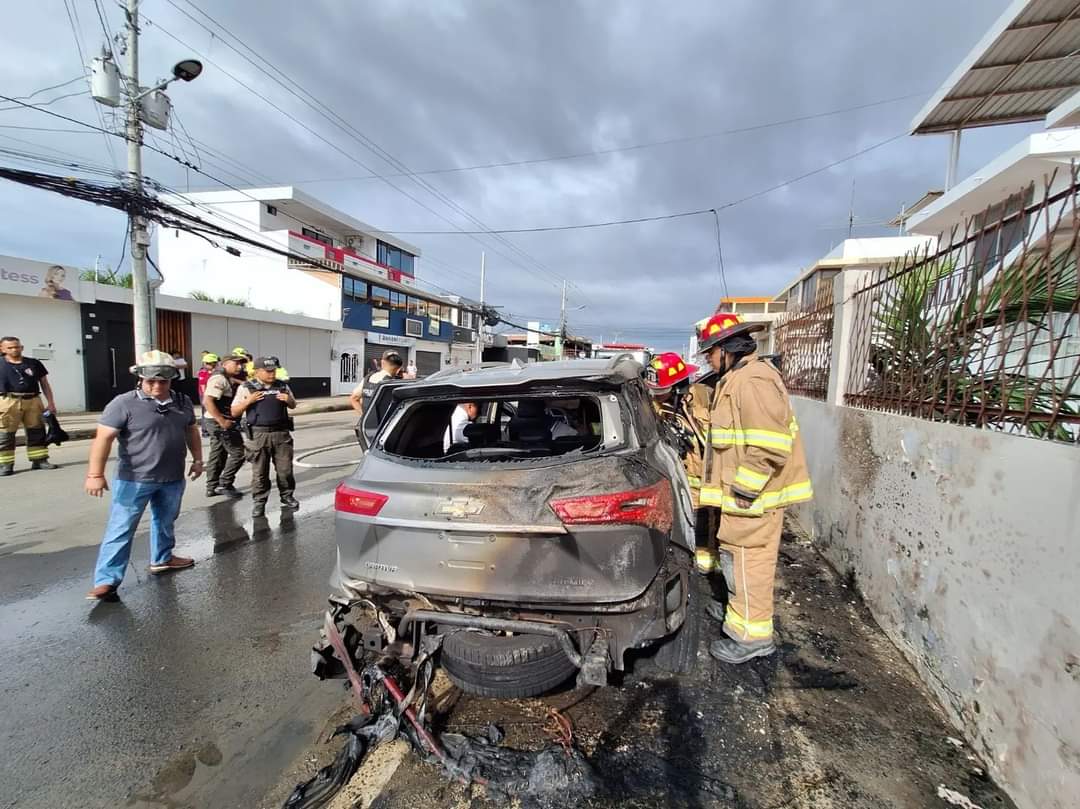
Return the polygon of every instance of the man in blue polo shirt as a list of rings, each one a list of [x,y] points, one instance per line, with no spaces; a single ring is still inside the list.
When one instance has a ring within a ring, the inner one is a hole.
[[[187,476],[193,481],[203,473],[201,437],[190,398],[170,386],[179,375],[174,358],[162,351],[149,351],[132,370],[140,379],[137,389],[114,397],[102,413],[91,450],[85,487],[87,494],[100,498],[108,488],[104,469],[114,441],[118,439],[118,459],[110,512],[96,566],[93,587],[86,596],[91,600],[113,600],[130,557],[133,538],[147,504],[151,509],[150,573],[159,574],[192,567],[194,560],[171,553],[175,543],[174,523],[179,513],[184,487],[185,452],[190,449],[192,460]]]

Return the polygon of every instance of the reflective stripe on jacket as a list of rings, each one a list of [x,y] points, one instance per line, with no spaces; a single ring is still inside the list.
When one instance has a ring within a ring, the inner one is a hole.
[[[721,507],[725,513],[747,516],[761,516],[765,511],[811,500],[813,494],[798,425],[780,375],[773,365],[751,354],[726,375],[713,400],[710,416],[710,441],[713,448],[708,477],[701,491],[701,505]],[[739,507],[735,494],[752,501],[749,508]]]

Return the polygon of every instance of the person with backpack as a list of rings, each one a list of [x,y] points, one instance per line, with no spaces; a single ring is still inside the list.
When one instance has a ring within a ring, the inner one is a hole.
[[[104,472],[114,442],[118,443],[118,460],[109,515],[95,569],[94,584],[86,599],[97,601],[114,600],[129,560],[135,531],[148,504],[151,510],[150,573],[156,575],[193,567],[195,560],[173,554],[175,539],[174,524],[180,510],[185,484],[185,456],[190,450],[191,462],[186,474],[193,481],[203,473],[202,444],[192,401],[183,392],[172,390],[172,382],[180,376],[173,356],[156,350],[144,353],[130,370],[139,378],[137,389],[116,396],[103,410],[91,449],[84,488],[88,495],[101,498],[110,488]]]

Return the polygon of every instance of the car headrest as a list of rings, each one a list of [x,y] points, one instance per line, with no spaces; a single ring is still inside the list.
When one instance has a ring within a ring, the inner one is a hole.
[[[538,399],[523,399],[518,403],[517,412],[517,417],[524,419],[541,419],[546,417],[545,405],[543,401]]]

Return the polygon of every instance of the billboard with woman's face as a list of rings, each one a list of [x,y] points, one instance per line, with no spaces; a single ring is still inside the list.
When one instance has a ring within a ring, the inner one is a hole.
[[[79,271],[74,268],[0,255],[0,293],[28,295],[62,301],[81,301]]]

